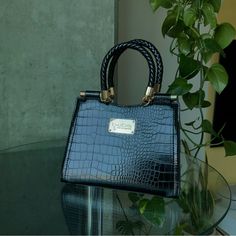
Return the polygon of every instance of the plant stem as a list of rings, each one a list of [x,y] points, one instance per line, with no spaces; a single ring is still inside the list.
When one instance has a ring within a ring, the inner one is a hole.
[[[116,191],[116,197],[123,212],[125,218],[128,223],[129,221],[129,220],[126,214],[120,199]],[[132,229],[131,228],[132,235],[135,235]]]
[[[204,83],[204,64],[203,59],[201,54],[199,52],[198,56],[200,63],[201,67],[200,72],[200,80],[199,91],[202,91],[203,91]],[[202,93],[200,92],[199,95],[198,105],[199,109],[201,125],[204,119],[204,117],[203,110],[201,104],[204,99],[203,97],[202,99]],[[202,147],[201,146],[202,142],[203,144],[204,135],[204,131],[203,133],[201,129],[199,144],[194,155],[195,159],[196,158]],[[198,26],[197,26],[199,33],[200,31],[200,26],[201,28],[200,20],[198,20]],[[199,1],[199,9],[201,9],[202,5],[202,1]]]
[[[184,134],[192,144],[198,147],[200,145],[198,144],[191,139],[193,138],[190,138],[190,137],[184,129],[180,123],[180,128]]]
[[[202,131],[197,132],[194,132],[183,128],[183,131],[193,134],[200,134],[201,132]]]

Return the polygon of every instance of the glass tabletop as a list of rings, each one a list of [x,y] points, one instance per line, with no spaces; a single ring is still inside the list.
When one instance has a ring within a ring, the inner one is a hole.
[[[40,235],[51,234],[64,235],[69,234],[92,235],[131,235],[184,234],[208,234],[223,219],[229,210],[231,199],[230,189],[224,178],[214,169],[200,160],[181,155],[181,193],[179,199],[163,198],[158,196],[105,188],[61,183],[60,176],[65,146],[65,140],[55,140],[19,146],[0,151],[0,234],[27,234]]]

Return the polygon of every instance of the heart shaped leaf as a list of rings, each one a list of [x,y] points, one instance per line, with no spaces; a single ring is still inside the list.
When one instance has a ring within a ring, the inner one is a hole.
[[[180,76],[184,78],[189,79],[193,78],[200,70],[201,65],[200,62],[190,57],[188,57],[182,54],[180,57],[180,58],[179,64]]]
[[[163,198],[156,196],[155,196],[150,200],[149,200],[147,204],[144,213],[143,211],[143,216],[151,222],[156,225],[157,225],[161,226],[164,222],[165,218],[165,203]]]
[[[178,78],[170,85],[168,90],[167,93],[175,95],[183,95],[189,92],[193,86],[192,84],[188,84],[187,80],[182,78]]]
[[[236,142],[230,141],[224,141],[225,155],[228,156],[232,156],[236,155]]]
[[[218,135],[214,130],[210,121],[205,119],[202,121],[202,123],[201,127],[202,125],[202,130],[203,132],[211,134],[215,136],[219,136]]]
[[[194,8],[188,8],[185,12],[184,10],[183,18],[184,24],[187,26],[192,26],[195,22],[197,18],[197,10]]]
[[[221,5],[221,0],[209,0],[209,2],[213,7],[215,12],[218,13],[220,9]]]
[[[231,24],[227,23],[223,23],[219,25],[215,30],[214,38],[215,40],[221,47],[223,49],[229,45],[235,37],[236,33],[235,29]]]
[[[203,13],[204,17],[204,25],[207,26],[205,25],[210,25],[210,26],[213,30],[216,26],[217,22],[216,15],[214,9],[214,8],[211,4],[207,3],[204,3],[203,7],[202,8]]]
[[[224,89],[227,85],[228,81],[228,75],[224,67],[221,65],[217,63],[215,64],[213,64],[208,70],[206,74],[206,80],[210,81],[210,82],[216,91],[216,92],[220,94]]]

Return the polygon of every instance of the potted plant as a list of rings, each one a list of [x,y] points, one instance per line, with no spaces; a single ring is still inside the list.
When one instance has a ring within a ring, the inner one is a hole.
[[[182,114],[194,111],[197,113],[195,118],[184,123],[180,120],[182,147],[187,157],[198,158],[200,154],[205,153],[204,148],[210,145],[213,139],[220,139],[220,143],[224,146],[226,156],[236,155],[236,143],[232,141],[224,139],[221,134],[223,128],[219,131],[215,131],[210,120],[206,119],[205,110],[212,105],[207,99],[205,88],[207,84],[211,85],[217,93],[221,94],[228,82],[228,76],[226,71],[221,64],[211,62],[212,57],[216,54],[224,55],[223,49],[231,43],[235,36],[236,32],[233,26],[228,23],[217,24],[217,15],[221,7],[221,0],[150,0],[150,6],[155,13],[160,8],[166,8],[167,14],[162,24],[162,36],[172,38],[170,49],[171,54],[175,55],[178,62],[178,67],[174,79],[167,92],[171,94],[178,95],[182,105],[181,112]],[[183,230],[193,234],[198,231],[199,227],[206,227],[200,218],[203,208],[205,216],[210,218],[213,213],[214,203],[214,197],[208,187],[208,169],[205,164],[204,167],[198,167],[191,171],[192,164],[187,159],[189,171],[185,171],[185,179],[191,178],[194,171],[198,171],[199,178],[198,182],[193,181],[191,185],[183,185],[180,197],[177,202],[182,209],[184,213],[189,214],[191,222],[182,222],[176,226],[176,232],[180,234]],[[141,195],[134,195],[130,194],[129,198],[132,203],[132,208],[137,209],[140,214],[150,221],[156,222],[160,226],[162,222],[166,202],[163,199],[155,197],[148,199]],[[138,221],[135,223],[125,224],[133,229],[137,228],[141,230],[144,225]],[[118,229],[124,229],[122,222],[119,222]],[[194,207],[195,202],[197,204],[201,203],[202,208]],[[150,214],[149,208],[154,212]],[[155,209],[160,209],[156,213]],[[205,138],[208,133],[208,139]],[[208,162],[206,157],[205,161]]]
[[[200,150],[210,144],[212,140],[205,140],[204,135],[208,133],[212,138],[219,137],[221,140],[220,144],[224,145],[226,156],[236,155],[236,143],[223,138],[220,134],[214,131],[211,122],[204,117],[204,109],[208,108],[212,104],[206,98],[204,88],[206,84],[210,83],[217,93],[221,93],[228,83],[228,77],[227,73],[222,65],[218,63],[210,64],[210,61],[215,53],[219,53],[224,55],[223,49],[229,45],[235,36],[235,29],[231,24],[227,23],[217,24],[217,15],[221,6],[221,0],[150,0],[150,4],[154,12],[163,7],[167,9],[167,15],[162,24],[162,33],[164,37],[171,37],[172,41],[170,48],[170,52],[177,57],[178,63],[178,68],[174,79],[167,92],[178,95],[182,100],[185,106],[182,110],[182,113],[194,110],[198,112],[197,118],[184,124],[179,124],[183,135],[183,139],[191,147],[189,151],[192,156],[197,157]],[[199,136],[198,143],[193,137]]]

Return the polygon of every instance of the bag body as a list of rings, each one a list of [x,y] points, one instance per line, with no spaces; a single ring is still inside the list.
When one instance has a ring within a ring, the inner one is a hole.
[[[107,187],[127,190],[161,195],[167,197],[178,197],[180,186],[180,160],[179,155],[180,151],[179,130],[178,124],[179,116],[179,106],[176,98],[165,94],[155,94],[152,90],[151,99],[147,93],[145,98],[149,101],[143,105],[129,106],[120,106],[113,103],[108,103],[104,101],[100,92],[92,91],[88,91],[83,94],[84,96],[78,99],[69,134],[62,171],[62,180],[68,182]],[[102,66],[107,71],[112,59],[106,55]],[[120,55],[124,50],[118,49],[113,55]],[[155,78],[151,78],[151,85],[155,84]],[[149,75],[155,77],[154,72]],[[106,73],[101,73],[108,77]]]

